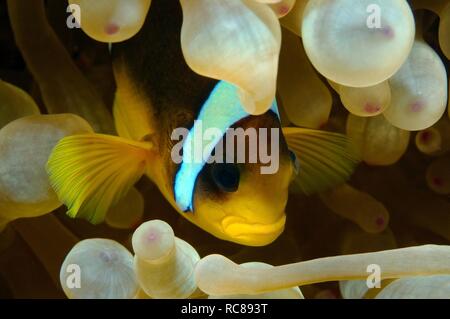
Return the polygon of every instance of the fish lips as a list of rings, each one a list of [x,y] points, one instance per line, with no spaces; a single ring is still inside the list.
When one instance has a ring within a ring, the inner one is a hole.
[[[223,233],[227,235],[227,237],[233,238],[233,241],[237,243],[249,246],[265,246],[276,240],[284,231],[286,220],[286,215],[282,214],[280,218],[274,222],[269,224],[256,223],[252,223],[241,217],[237,216],[228,216],[223,219],[221,223]]]

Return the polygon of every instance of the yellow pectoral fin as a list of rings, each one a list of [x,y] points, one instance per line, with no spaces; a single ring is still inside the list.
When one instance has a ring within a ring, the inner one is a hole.
[[[300,169],[295,182],[305,194],[309,194],[318,193],[343,183],[350,177],[359,161],[359,156],[351,141],[347,136],[337,133],[300,128],[283,128],[283,132],[289,147],[296,155],[300,164]]]
[[[109,208],[117,203],[128,191],[135,182],[144,174],[151,147],[150,143],[137,142],[119,137],[99,134],[84,134],[65,137],[54,147],[47,164],[47,170],[51,184],[60,199],[68,208],[68,215],[72,217],[79,217],[84,218],[95,224],[102,222]]]

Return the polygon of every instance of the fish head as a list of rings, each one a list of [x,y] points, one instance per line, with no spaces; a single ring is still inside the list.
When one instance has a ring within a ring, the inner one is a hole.
[[[198,175],[195,184],[192,196],[192,205],[189,211],[183,213],[184,217],[208,232],[221,239],[249,246],[264,246],[270,244],[283,232],[286,220],[285,209],[288,197],[288,188],[290,183],[295,175],[295,163],[284,139],[277,114],[271,110],[262,115],[245,117],[232,126],[217,144],[214,151]]]

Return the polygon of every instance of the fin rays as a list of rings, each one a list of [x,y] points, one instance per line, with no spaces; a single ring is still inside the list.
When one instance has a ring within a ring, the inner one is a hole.
[[[83,217],[96,225],[103,220],[109,208],[117,203],[119,199],[123,197],[133,184],[144,174],[151,145],[147,143],[133,141],[114,136],[95,134],[72,135],[62,139],[53,150],[47,165],[47,169],[52,186],[60,199],[68,208],[67,214],[72,217]]]
[[[287,142],[292,151],[296,154],[300,163],[300,171],[295,181],[305,194],[311,194],[321,192],[345,182],[349,178],[360,159],[349,138],[342,134],[301,128],[282,128]]]

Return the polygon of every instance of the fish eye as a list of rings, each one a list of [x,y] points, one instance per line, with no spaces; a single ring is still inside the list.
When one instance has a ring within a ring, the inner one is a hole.
[[[237,165],[233,163],[214,163],[211,170],[214,183],[223,191],[228,192],[236,192],[239,186],[240,177],[240,173],[239,169]]]
[[[292,162],[294,166],[295,173],[298,174],[298,173],[300,169],[300,164],[298,159],[296,155],[293,151],[289,150],[289,155]]]

